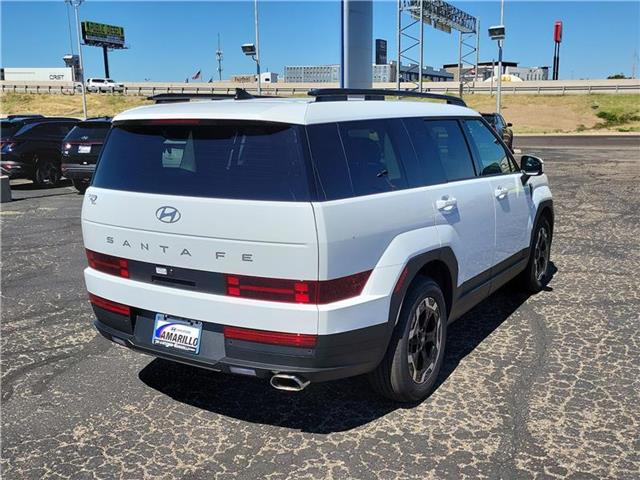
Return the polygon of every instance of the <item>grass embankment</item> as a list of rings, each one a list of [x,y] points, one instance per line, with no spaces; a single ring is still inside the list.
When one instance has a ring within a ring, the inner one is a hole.
[[[506,120],[514,125],[513,129],[517,133],[559,133],[582,132],[640,132],[640,94],[548,95],[516,95],[503,95],[502,112]],[[477,94],[463,97],[469,106],[481,112],[495,111],[495,97]]]
[[[40,114],[47,116],[59,116],[82,117],[83,112],[81,95],[45,94],[17,94],[10,93],[0,95],[0,110],[2,115],[27,113]],[[88,116],[113,116],[118,113],[134,107],[151,103],[145,97],[101,94],[88,94],[87,99]]]
[[[561,133],[584,132],[640,132],[640,94],[542,95],[514,95],[508,94],[503,96],[503,113],[508,122],[513,123],[515,133]],[[45,115],[78,116],[82,115],[81,95],[37,94],[2,94],[0,98],[0,111],[3,115],[22,113],[40,113]],[[133,107],[151,103],[143,97],[131,96],[89,94],[88,99],[88,112],[90,116],[112,116],[122,111]],[[464,97],[469,106],[481,112],[495,112],[495,97],[484,94],[477,94]]]

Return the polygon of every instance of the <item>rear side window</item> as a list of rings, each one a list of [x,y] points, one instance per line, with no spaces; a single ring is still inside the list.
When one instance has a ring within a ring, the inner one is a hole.
[[[475,172],[469,150],[460,126],[457,120],[428,120],[421,120],[422,126],[415,124],[414,144],[419,158],[431,183],[441,183],[445,179],[449,181],[456,181],[475,177]]]
[[[504,148],[498,139],[482,121],[478,120],[466,120],[465,125],[474,154],[479,164],[481,175],[491,175],[509,173],[515,171]]]
[[[404,122],[417,156],[420,171],[419,177],[423,186],[439,184],[447,182],[447,177],[441,162],[440,153],[428,127],[425,120],[421,118],[406,118]]]
[[[416,161],[406,132],[400,120],[369,120],[332,124],[307,126],[312,157],[319,179],[320,189],[327,200],[381,193],[408,188],[407,176],[404,169],[404,163],[410,164]]]
[[[147,125],[123,124],[114,126],[106,142],[94,176],[93,185],[102,188],[148,193],[217,198],[286,201],[309,201],[311,196],[300,127],[291,125],[260,122],[217,122],[212,124],[184,125]]]

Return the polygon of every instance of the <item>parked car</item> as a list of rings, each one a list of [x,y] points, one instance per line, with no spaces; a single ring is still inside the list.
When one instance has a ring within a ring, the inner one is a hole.
[[[513,123],[507,123],[502,115],[497,113],[482,113],[483,118],[487,121],[503,140],[506,145],[513,151],[513,132],[511,128]]]
[[[82,231],[89,265],[84,274],[99,333],[115,343],[159,357],[224,372],[268,379],[276,389],[300,391],[311,383],[368,373],[375,390],[396,401],[418,402],[433,390],[443,360],[449,324],[516,276],[528,291],[539,292],[550,278],[550,249],[554,222],[551,191],[540,158],[524,155],[520,164],[483,118],[458,98],[432,94],[410,95],[447,100],[454,105],[420,101],[369,101],[391,92],[357,90],[360,101],[349,101],[350,90],[330,89],[311,91],[316,99],[254,99],[245,92],[234,100],[161,104],[129,110],[115,117],[82,208]]]
[[[62,143],[62,174],[67,178],[71,179],[75,187],[80,193],[84,193],[88,186],[94,171],[96,163],[111,124],[111,117],[96,117],[79,123],[67,134]]]
[[[3,174],[7,175],[11,178],[30,178],[37,186],[50,185],[56,185],[61,177],[61,156],[60,149],[61,141],[74,126],[78,123],[78,119],[65,117],[19,116],[2,120],[1,128],[0,153],[0,166]]]
[[[112,93],[115,92],[124,92],[124,83],[117,83],[113,80],[108,78],[89,78],[86,82],[86,90],[89,92],[97,92],[95,93],[104,92]]]

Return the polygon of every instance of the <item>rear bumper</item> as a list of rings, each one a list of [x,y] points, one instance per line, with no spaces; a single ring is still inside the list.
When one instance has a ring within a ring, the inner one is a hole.
[[[294,374],[313,382],[329,380],[357,375],[373,370],[384,356],[392,330],[389,321],[390,297],[368,294],[325,305],[298,304],[247,299],[171,287],[160,284],[119,277],[88,268],[84,271],[87,290],[95,295],[130,307],[132,313],[128,316],[115,314],[93,305],[97,320],[94,325],[105,337],[135,350],[171,360],[229,373],[240,373],[233,369],[249,369],[256,377],[271,377],[275,372]],[[198,356],[151,344],[152,331],[156,313],[202,322],[201,350]],[[275,332],[313,335],[318,337],[314,348],[295,347],[224,338],[224,326]]]
[[[315,348],[303,348],[256,343],[225,338],[222,325],[208,323],[203,325],[201,348],[197,355],[182,352],[152,344],[153,312],[138,311],[129,318],[93,306],[97,319],[94,323],[95,328],[107,339],[142,353],[194,366],[232,374],[242,374],[267,379],[277,373],[294,374],[304,380],[319,382],[354,376],[372,371],[381,360],[385,352],[389,334],[386,323],[379,325],[337,334],[319,336]]]
[[[95,171],[95,164],[88,165],[74,164],[67,163],[63,163],[61,166],[62,173],[65,177],[73,180],[78,179],[90,179]]]
[[[3,175],[5,175],[12,179],[15,178],[30,178],[33,173],[33,166],[27,163],[10,160],[5,158],[10,155],[3,154],[3,159],[0,163],[0,169]]]

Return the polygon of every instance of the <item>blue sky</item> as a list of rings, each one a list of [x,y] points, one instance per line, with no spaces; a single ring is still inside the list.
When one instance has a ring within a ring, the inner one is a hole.
[[[220,33],[225,57],[223,77],[250,72],[255,68],[253,62],[240,52],[240,44],[254,41],[253,2],[162,2],[152,1],[136,2],[87,0],[81,7],[81,19],[124,26],[126,39],[131,49],[110,53],[111,76],[118,80],[182,81],[198,69],[202,69],[204,81],[217,76],[215,58],[217,34]],[[560,78],[602,78],[620,71],[630,76],[635,50],[640,50],[640,2],[581,1],[559,2],[546,1],[532,2],[506,0],[505,21],[508,36],[505,42],[504,59],[518,62],[523,66],[551,65],[553,52],[552,30],[555,19],[564,21],[564,35],[561,52]],[[301,1],[293,2],[260,0],[260,39],[263,70],[282,72],[283,65],[339,63],[340,27],[340,1]],[[62,66],[62,56],[70,51],[66,6],[62,0],[40,2],[3,0],[0,5],[1,19],[1,66],[6,67],[41,67]],[[481,19],[480,59],[489,61],[496,56],[496,46],[486,35],[486,27],[499,23],[499,1],[450,2]],[[457,35],[425,28],[425,64],[438,67],[457,61]],[[396,1],[375,1],[374,6],[374,38],[387,38],[390,60],[395,56]],[[86,76],[103,76],[102,49],[84,47]]]

